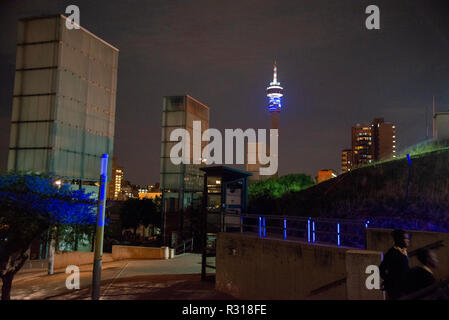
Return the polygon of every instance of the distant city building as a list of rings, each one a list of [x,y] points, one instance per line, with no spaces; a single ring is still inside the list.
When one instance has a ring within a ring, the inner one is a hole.
[[[127,180],[122,180],[122,185],[121,187],[123,200],[132,199],[138,199],[139,197],[139,190],[140,186],[132,184]]]
[[[102,153],[113,154],[118,56],[119,50],[83,28],[70,30],[65,26],[67,17],[61,15],[44,17],[26,18],[19,20],[17,36],[17,50],[8,163],[8,170],[17,171],[49,173],[73,183],[87,182],[98,183]]]
[[[352,149],[354,153],[354,156],[357,167],[364,164],[372,163],[374,160],[374,156],[373,133],[372,126],[370,125],[365,126],[357,124],[356,126],[352,127]]]
[[[111,179],[108,185],[108,200],[123,200],[122,186],[122,182],[124,177],[124,167],[120,166],[117,165],[116,160],[117,159],[113,158],[112,163]]]
[[[188,95],[183,96],[168,96],[163,98],[162,123],[161,160],[161,182],[163,221],[163,228],[164,240],[167,244],[170,239],[171,245],[174,245],[178,239],[183,237],[184,227],[185,223],[184,210],[191,206],[196,207],[200,207],[200,200],[203,190],[203,179],[204,173],[199,169],[205,164],[202,164],[205,159],[194,159],[201,164],[193,164],[193,145],[194,139],[190,139],[190,164],[182,164],[176,165],[172,163],[170,157],[171,147],[179,142],[170,142],[170,135],[172,131],[178,128],[186,129],[193,138],[193,121],[201,121],[201,132],[196,133],[201,137],[205,130],[209,129],[209,107],[199,101]],[[201,151],[208,142],[201,142]]]
[[[319,183],[320,183],[327,180],[331,179],[337,176],[336,172],[334,170],[330,169],[323,169],[318,172],[317,181]]]
[[[377,118],[373,120],[372,127],[373,127],[374,147],[374,157],[375,161],[381,161],[389,158],[396,157],[396,140],[395,125],[391,123],[384,122],[384,118]]]
[[[139,199],[155,199],[162,196],[162,192],[148,192],[144,193],[139,193]]]
[[[358,124],[352,128],[352,149],[350,150],[346,149],[342,151],[342,171],[343,173],[365,164],[369,164],[374,162],[396,157],[396,143],[395,126],[391,123],[384,122],[384,118],[375,118],[370,125],[362,125]]]
[[[346,149],[342,151],[342,158],[341,169],[342,173],[344,173],[350,171],[354,168],[355,165],[354,160],[354,153],[352,149]]]
[[[162,197],[162,193],[159,187],[160,186],[159,183],[157,183],[153,185],[149,185],[148,187],[139,189],[139,199],[155,199],[159,197]]]

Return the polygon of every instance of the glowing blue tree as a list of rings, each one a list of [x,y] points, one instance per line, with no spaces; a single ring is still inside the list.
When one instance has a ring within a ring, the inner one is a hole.
[[[91,199],[91,195],[83,190],[71,190],[69,185],[64,184],[57,186],[54,178],[44,175],[7,173],[0,175],[0,276],[2,280],[2,300],[10,300],[10,292],[13,278],[23,265],[28,257],[26,253],[33,240],[40,236],[53,225],[90,225],[96,223],[95,206],[96,202]]]

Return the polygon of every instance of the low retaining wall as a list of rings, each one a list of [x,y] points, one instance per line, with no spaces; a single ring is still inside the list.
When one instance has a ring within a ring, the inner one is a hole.
[[[127,246],[112,245],[112,253],[103,253],[102,262],[111,262],[115,260],[134,259],[166,259],[173,258],[173,249],[169,249],[168,247],[155,248],[151,247]],[[92,264],[94,259],[94,252],[68,251],[63,251],[55,254],[54,267],[55,269],[60,268],[65,268],[70,265],[76,265],[78,266],[88,264]]]
[[[411,245],[408,249],[409,252],[436,242],[442,240],[443,246],[434,250],[440,262],[439,266],[435,273],[437,279],[449,279],[449,234],[446,233],[415,231],[407,231],[411,236]],[[370,250],[380,251],[386,253],[393,245],[393,240],[391,234],[393,230],[389,229],[383,229],[367,228],[367,249]],[[416,257],[411,257],[410,262],[411,266],[416,266],[418,263]]]
[[[151,247],[128,246],[116,245],[112,245],[112,257],[114,260],[135,259],[170,259],[170,251],[168,247],[155,248]]]
[[[61,268],[65,268],[70,265],[75,265],[80,266],[78,265],[93,264],[94,254],[93,252],[67,251],[64,251],[55,254],[54,263],[54,269]],[[107,254],[103,254],[103,262],[108,262],[113,261],[112,254]]]
[[[316,245],[311,245],[303,243],[271,239],[265,239],[245,234],[233,233],[219,233],[217,241],[216,266],[216,289],[240,299],[346,299],[346,287],[344,279],[346,275],[346,264],[345,259],[347,248]],[[313,291],[331,283],[335,283],[331,287],[319,292]]]
[[[372,284],[377,283],[369,281],[376,272],[372,270],[366,273],[368,266],[379,266],[383,258],[383,254],[393,245],[390,229],[379,229],[367,228],[367,250],[354,250],[342,247],[319,245],[311,245],[307,243],[261,238],[253,235],[238,233],[219,233],[217,240],[216,265],[216,289],[240,299],[340,299],[363,300],[384,300],[384,295],[383,291],[374,287],[370,290],[367,286],[367,280]],[[440,264],[434,275],[439,279],[449,279],[449,234],[433,232],[409,231],[411,238],[411,245],[408,252],[441,241],[444,246],[434,249],[439,259]],[[418,264],[416,256],[411,258],[411,267]]]

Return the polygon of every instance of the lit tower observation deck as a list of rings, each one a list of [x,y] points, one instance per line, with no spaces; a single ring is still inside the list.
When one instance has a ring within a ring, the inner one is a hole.
[[[273,80],[267,88],[266,90],[268,99],[268,109],[270,113],[270,129],[279,129],[279,116],[282,106],[282,101],[281,99],[283,95],[283,89],[280,84],[277,80],[277,65],[275,60],[273,74]]]

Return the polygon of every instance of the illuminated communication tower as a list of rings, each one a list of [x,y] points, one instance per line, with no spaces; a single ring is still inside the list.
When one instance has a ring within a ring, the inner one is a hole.
[[[280,84],[277,80],[277,65],[275,60],[273,72],[273,80],[267,88],[266,90],[268,99],[268,109],[270,113],[271,122],[270,129],[279,129],[279,115],[282,108],[282,103],[283,89]]]

